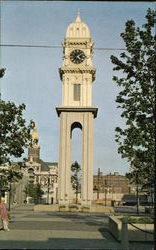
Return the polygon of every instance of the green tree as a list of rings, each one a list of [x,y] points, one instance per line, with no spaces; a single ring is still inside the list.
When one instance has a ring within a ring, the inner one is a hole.
[[[35,193],[34,197],[35,203],[38,203],[36,204],[40,203],[40,201],[42,197],[42,196],[44,193],[44,192],[41,187],[41,184],[37,183],[35,186]]]
[[[0,78],[2,78],[4,76],[6,68],[5,70],[5,68],[1,68],[0,71]]]
[[[24,148],[29,146],[29,145],[31,141],[31,128],[32,130],[35,124],[31,119],[30,124],[26,125],[25,119],[23,117],[23,112],[25,109],[25,104],[20,104],[22,105],[17,106],[12,102],[6,102],[0,99],[0,122],[1,120],[0,127],[0,165],[8,163],[10,164],[11,162],[11,158],[12,156],[17,157],[21,157],[21,156],[24,152]],[[4,76],[6,68],[1,68],[0,71],[0,79]]]
[[[80,187],[81,172],[80,174],[81,168],[77,161],[75,161],[71,166],[72,176],[71,174],[71,179],[72,187],[75,192],[76,196],[76,205],[78,202],[78,194],[80,191],[81,185]]]
[[[31,139],[31,130],[35,125],[32,120],[27,126],[25,120],[23,117],[23,111],[26,109],[24,104],[17,106],[12,102],[6,102],[0,99],[0,122],[1,120],[0,127],[0,175],[1,179],[0,190],[0,197],[1,195],[1,190],[6,189],[9,184],[17,181],[22,178],[21,169],[24,165],[24,162],[13,163],[11,159],[13,157],[21,157],[24,152],[24,149],[30,145]],[[1,67],[0,72],[0,78],[3,77],[6,69]]]
[[[35,200],[33,201],[38,204],[39,203],[41,198],[43,197],[41,196],[45,193],[44,192],[42,189],[40,184],[38,183],[36,184],[32,183],[28,183],[25,188],[24,191],[26,195],[26,197],[31,197]]]
[[[21,157],[24,152],[24,149],[30,145],[31,139],[31,130],[34,126],[34,122],[32,120],[27,126],[25,120],[23,117],[23,112],[25,109],[25,104],[20,104],[22,105],[17,106],[12,102],[6,102],[2,100],[0,102],[0,121],[1,119],[0,128],[0,165],[8,163],[11,164],[11,157]]]
[[[26,195],[26,197],[30,196],[28,197],[34,197],[35,190],[34,187],[34,183],[30,183],[32,182],[28,183],[25,187],[24,192]]]
[[[13,163],[9,166],[4,166],[0,167],[1,184],[0,193],[0,198],[2,194],[3,197],[4,195],[4,191],[8,191],[9,193],[9,211],[10,209],[10,205],[12,194],[12,184],[19,181],[21,178],[22,180],[23,175],[21,171],[21,167],[23,167],[23,163],[19,162],[21,163]]]
[[[119,146],[117,152],[121,154],[122,158],[126,158],[130,162],[131,172],[131,177],[136,184],[141,183],[142,187],[145,185],[151,187],[154,181],[154,166],[155,144],[154,137],[155,133],[154,129],[155,125],[155,87],[154,83],[156,78],[156,44],[155,27],[154,29],[156,13],[153,9],[148,9],[145,17],[147,22],[140,28],[136,26],[134,20],[128,20],[125,25],[125,31],[121,35],[125,44],[127,51],[120,54],[120,59],[112,55],[111,60],[115,66],[113,70],[122,72],[122,76],[114,76],[113,79],[117,85],[122,89],[117,96],[116,101],[118,104],[117,108],[121,108],[123,110],[120,117],[124,118],[125,124],[125,128],[116,127],[115,131],[116,131],[115,139]]]

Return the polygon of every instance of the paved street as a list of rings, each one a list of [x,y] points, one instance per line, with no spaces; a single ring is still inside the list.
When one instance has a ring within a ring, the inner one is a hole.
[[[109,232],[108,227],[108,217],[101,214],[81,214],[54,212],[34,212],[31,206],[27,206],[25,207],[17,208],[10,212],[12,219],[10,223],[10,227],[11,231],[9,232],[0,231],[0,249],[108,249],[112,249],[116,250],[119,249],[123,249],[120,244],[113,238]],[[131,244],[131,249],[144,250],[151,250],[152,248],[151,244]]]
[[[124,213],[129,214],[137,214],[137,206],[116,206],[114,209],[116,213],[121,213],[126,214]],[[141,215],[145,215],[145,206],[139,206],[139,214]]]

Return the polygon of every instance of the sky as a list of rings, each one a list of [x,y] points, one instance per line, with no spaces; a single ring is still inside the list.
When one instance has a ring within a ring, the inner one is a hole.
[[[154,9],[154,2],[122,2],[56,1],[20,1],[5,1],[1,2],[1,45],[7,44],[12,45],[18,44],[25,45],[44,45],[56,46],[56,48],[7,47],[3,46],[0,47],[0,67],[6,67],[5,75],[1,80],[1,95],[3,100],[15,102],[16,106],[22,103],[26,103],[26,109],[24,116],[28,123],[32,119],[36,123],[41,151],[40,155],[42,160],[52,162],[58,162],[59,152],[59,119],[56,113],[56,107],[61,104],[62,85],[59,76],[58,70],[62,65],[63,52],[61,47],[68,25],[76,19],[78,8],[80,11],[81,20],[88,25],[92,39],[94,43],[93,65],[96,69],[96,79],[93,85],[93,98],[92,102],[93,106],[98,107],[98,115],[94,122],[94,173],[97,173],[99,167],[104,174],[118,172],[123,175],[129,171],[129,163],[118,154],[118,146],[115,140],[115,133],[114,131],[116,126],[124,126],[124,122],[120,116],[122,110],[116,109],[117,105],[115,102],[116,96],[120,90],[112,80],[113,75],[118,74],[113,71],[113,66],[110,59],[111,54],[118,57],[122,51],[116,49],[124,49],[125,45],[119,34],[124,31],[125,23],[128,19],[134,19],[138,27],[144,24],[146,11],[149,7]],[[75,128],[72,143],[72,161],[79,161],[81,157],[81,131]],[[26,150],[23,156],[27,156],[27,150]],[[105,48],[105,50],[98,50],[98,48]]]

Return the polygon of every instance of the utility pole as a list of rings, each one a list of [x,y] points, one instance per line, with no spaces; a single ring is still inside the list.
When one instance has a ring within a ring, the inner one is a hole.
[[[9,189],[9,203],[8,206],[9,204],[8,209],[10,212],[11,208],[11,199],[12,193],[12,189],[11,180],[10,182],[9,186],[10,184]]]
[[[2,186],[3,188],[2,181],[2,176],[0,172],[0,198],[1,200],[2,192]]]
[[[137,183],[136,189],[137,201],[137,214],[139,214],[139,187]]]
[[[139,204],[140,206],[139,201],[139,185],[138,178],[138,174],[137,172],[136,178],[137,184],[136,189],[137,203],[137,214],[139,214]]]
[[[106,194],[107,196],[107,180],[105,178],[104,182],[104,186],[105,194],[105,207],[107,205],[106,198],[107,200]]]
[[[48,177],[47,188],[48,186],[47,191],[47,204],[49,204],[49,198],[50,184],[50,170],[49,172]]]

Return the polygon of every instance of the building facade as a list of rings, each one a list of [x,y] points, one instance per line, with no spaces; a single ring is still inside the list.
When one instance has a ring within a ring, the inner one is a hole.
[[[40,159],[40,147],[38,143],[38,136],[36,127],[35,126],[32,135],[32,145],[28,150],[28,159],[26,162],[26,167],[24,170],[24,178],[26,179],[25,184],[31,183],[36,184],[40,184],[41,188],[42,189],[44,193],[40,202],[46,204],[56,204],[58,201],[58,164],[55,162],[44,162],[44,161]],[[30,203],[32,199],[30,198],[32,197],[26,197],[27,202]]]
[[[58,203],[58,163],[56,162],[44,162],[44,161],[40,159],[40,147],[38,143],[38,136],[36,127],[34,127],[32,135],[32,144],[30,148],[29,146],[28,152],[28,156],[23,168],[22,166],[21,170],[20,170],[23,175],[22,179],[21,179],[16,182],[14,181],[11,185],[10,183],[11,190],[6,192],[5,194],[6,200],[6,202],[11,204],[20,205],[24,203],[25,201],[28,203],[34,203],[34,199],[33,198],[26,195],[25,190],[28,185],[28,184],[32,183],[33,184],[40,184],[41,189],[44,193],[39,201],[40,203],[45,204],[54,204]]]

